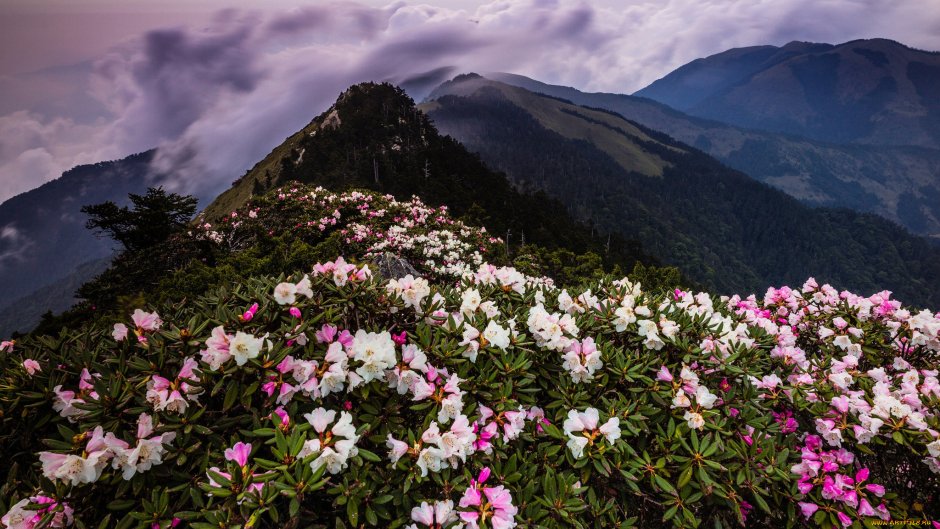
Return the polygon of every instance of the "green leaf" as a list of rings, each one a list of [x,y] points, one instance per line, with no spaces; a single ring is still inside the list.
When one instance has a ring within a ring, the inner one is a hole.
[[[368,461],[375,462],[381,462],[382,460],[379,456],[372,452],[361,448],[359,448],[358,453],[362,458]]]
[[[359,506],[358,501],[354,498],[349,498],[346,505],[347,509],[347,517],[349,521],[354,527],[358,526],[359,514]]]
[[[672,493],[675,493],[675,489],[672,484],[671,484],[658,474],[654,474],[654,480],[656,484],[661,490]]]
[[[107,504],[107,509],[114,511],[121,511],[126,510],[135,505],[137,503],[131,499],[127,499],[125,500],[113,500]]]
[[[678,488],[681,489],[687,485],[691,479],[693,472],[693,467],[690,465],[682,472],[678,481]]]

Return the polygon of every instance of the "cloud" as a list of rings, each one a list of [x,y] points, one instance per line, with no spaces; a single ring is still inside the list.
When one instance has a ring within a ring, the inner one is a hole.
[[[0,200],[47,181],[75,164],[111,159],[159,146],[154,171],[170,174],[178,189],[210,198],[324,109],[350,84],[370,80],[402,83],[417,99],[450,75],[472,71],[509,71],[587,90],[631,93],[688,61],[733,47],[785,43],[791,40],[839,42],[866,37],[889,37],[923,49],[940,49],[940,10],[932,8],[933,0],[886,2],[879,0],[791,0],[752,2],[729,0],[608,1],[592,4],[571,0],[495,0],[471,11],[399,2],[380,8],[345,3],[301,8],[274,13],[221,10],[206,28],[169,27],[120,44],[90,67],[87,93],[105,110],[94,120],[20,110],[0,117]]]
[[[0,228],[0,272],[4,269],[8,263],[24,259],[25,252],[34,244],[26,237],[11,223]]]

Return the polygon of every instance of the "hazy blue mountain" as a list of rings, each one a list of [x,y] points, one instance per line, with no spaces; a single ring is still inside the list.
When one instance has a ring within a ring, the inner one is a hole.
[[[798,135],[817,140],[872,145],[911,145],[940,148],[940,53],[916,50],[887,39],[855,40],[840,45],[792,43],[780,48],[769,46],[733,49],[688,63],[634,94],[661,102],[692,115],[716,120],[739,126]]]
[[[724,292],[762,292],[770,285],[802,283],[810,275],[843,288],[867,292],[887,289],[916,304],[932,304],[940,294],[940,249],[877,216],[838,209],[808,207],[780,191],[729,168],[700,151],[608,111],[589,108],[475,75],[464,75],[437,88],[420,108],[427,112],[437,127],[480,155],[485,163],[506,173],[519,189],[543,192],[563,202],[576,217],[638,240],[656,257],[677,266],[691,278]]]
[[[80,166],[66,172],[59,178],[30,191],[11,198],[0,204],[0,290],[3,294],[0,304],[0,335],[6,335],[15,330],[26,331],[37,322],[40,315],[48,310],[59,311],[72,305],[74,288],[93,276],[103,268],[92,264],[113,254],[113,241],[98,238],[84,227],[86,218],[80,211],[82,206],[110,200],[120,204],[126,203],[128,193],[143,193],[148,186],[147,174],[152,150],[119,160]]]
[[[493,73],[487,77],[536,92],[566,99],[581,105],[609,110],[707,152],[727,165],[782,190],[806,203],[814,205],[844,207],[859,211],[874,213],[901,224],[915,233],[940,238],[940,149],[910,146],[885,146],[838,144],[807,139],[802,137],[743,128],[691,116],[649,99],[621,94],[585,93],[569,87],[551,85],[513,74]]]

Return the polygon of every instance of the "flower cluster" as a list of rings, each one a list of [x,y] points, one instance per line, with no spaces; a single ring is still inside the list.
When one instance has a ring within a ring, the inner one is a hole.
[[[828,509],[835,509],[839,520],[845,528],[853,524],[853,519],[842,511],[848,506],[860,516],[877,517],[886,520],[890,519],[890,515],[884,503],[875,499],[884,496],[885,488],[881,485],[866,482],[869,477],[869,469],[861,468],[852,477],[850,471],[855,461],[854,455],[843,449],[826,451],[822,449],[822,440],[817,435],[807,435],[801,451],[801,461],[792,467],[792,472],[799,476],[798,486],[800,493],[808,496],[818,488],[823,500],[828,500]],[[805,501],[799,503],[801,511],[807,518],[819,510],[820,505]],[[877,507],[872,506],[872,502],[878,503]]]
[[[347,467],[349,458],[355,456],[358,452],[356,444],[359,438],[352,423],[352,416],[346,412],[341,412],[338,421],[336,417],[336,410],[327,410],[321,407],[303,416],[313,427],[318,437],[305,442],[299,456],[303,458],[312,455],[317,457],[309,464],[314,471],[323,466],[332,474],[337,474]]]
[[[134,327],[134,332],[140,342],[146,343],[148,334],[159,330],[163,323],[159,316],[156,312],[150,313],[144,311],[140,309],[136,309],[132,315],[132,320]],[[117,323],[113,325],[112,337],[117,341],[122,341],[126,339],[129,333],[128,327],[123,323]]]
[[[198,399],[199,390],[191,387],[189,381],[196,379],[196,372],[198,368],[198,362],[193,358],[186,358],[175,380],[171,381],[161,376],[154,374],[147,384],[147,390],[146,399],[153,407],[155,411],[166,411],[170,413],[183,414],[191,401],[195,403]]]
[[[459,502],[460,511],[458,516],[466,525],[467,529],[478,529],[485,526],[494,529],[511,529],[517,525],[514,518],[518,510],[513,504],[511,493],[502,485],[491,487],[485,485],[486,481],[490,478],[491,472],[489,468],[483,468],[476,479],[472,479],[470,485],[465,491]]]
[[[218,224],[202,223],[192,235],[231,249],[241,248],[250,239],[261,235],[270,236],[289,231],[291,236],[303,240],[321,240],[336,232],[345,246],[366,260],[387,253],[407,257],[419,270],[437,277],[459,278],[471,273],[484,263],[484,257],[502,241],[489,235],[484,228],[473,227],[453,219],[445,206],[435,208],[425,205],[416,196],[407,201],[396,200],[393,196],[355,191],[336,193],[317,187],[293,185],[279,189],[272,198],[256,196],[252,202],[222,218]],[[328,262],[325,268],[315,273],[334,273],[338,285],[342,283],[345,270],[340,266],[330,268]]]
[[[133,447],[110,432],[106,434],[101,425],[79,437],[87,440],[81,454],[52,452],[40,452],[39,457],[44,477],[76,485],[95,482],[100,478],[103,470],[110,464],[115,469],[121,469],[124,480],[131,480],[136,473],[150,470],[152,466],[161,464],[165,449],[164,445],[172,442],[176,436],[172,431],[153,437],[154,428],[151,416],[142,413],[138,419],[137,440]]]
[[[8,511],[0,520],[4,527],[11,529],[32,529],[38,526],[45,519],[49,520],[47,527],[62,528],[72,525],[73,519],[73,509],[66,503],[57,501],[53,498],[42,495],[25,498],[10,507]]]
[[[673,376],[665,366],[661,366],[656,379],[666,382],[673,382],[676,389],[672,401],[671,408],[686,409],[683,417],[687,422],[689,427],[700,430],[704,427],[705,421],[703,416],[704,410],[709,410],[714,407],[718,397],[703,385],[700,385],[698,375],[688,367],[684,366],[680,372],[679,381],[675,381]]]

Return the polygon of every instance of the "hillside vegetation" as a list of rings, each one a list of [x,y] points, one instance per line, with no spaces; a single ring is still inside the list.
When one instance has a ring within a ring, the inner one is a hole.
[[[84,324],[54,336],[29,336],[0,347],[0,504],[3,525],[11,528],[58,527],[174,528],[424,527],[456,529],[532,527],[676,527],[795,526],[846,527],[886,520],[937,520],[940,486],[940,385],[935,367],[940,353],[940,314],[910,312],[884,292],[865,298],[808,280],[801,288],[770,288],[763,297],[719,297],[679,290],[658,293],[626,278],[601,277],[576,290],[560,290],[551,280],[483,262],[500,243],[483,230],[459,223],[437,208],[367,193],[288,187],[272,193],[193,235],[220,249],[257,246],[289,227],[302,240],[331,229],[332,244],[309,249],[333,256],[312,264],[315,253],[305,254],[297,271],[252,274],[199,294],[180,291],[158,303]],[[405,256],[424,275],[386,279],[358,261],[387,250]],[[236,263],[287,258],[280,250],[247,255],[224,271],[247,275]]]

